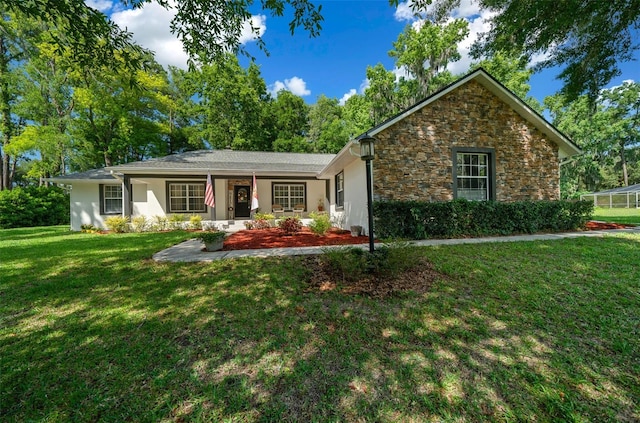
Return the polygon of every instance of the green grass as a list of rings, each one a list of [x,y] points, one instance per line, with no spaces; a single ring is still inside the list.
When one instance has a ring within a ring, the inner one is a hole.
[[[158,264],[149,259],[153,253],[190,236],[185,233],[91,235],[67,232],[62,228],[33,228],[0,231],[0,421],[149,421],[414,421],[418,422],[537,421],[611,422],[640,420],[640,235],[628,235],[555,241],[447,246],[421,249],[447,277],[435,283],[427,295],[405,294],[383,299],[343,295],[336,291],[310,292],[304,282],[308,275],[299,258],[234,260],[207,264]]]
[[[632,208],[601,208],[599,207],[594,210],[593,220],[618,223],[640,225],[640,209]]]

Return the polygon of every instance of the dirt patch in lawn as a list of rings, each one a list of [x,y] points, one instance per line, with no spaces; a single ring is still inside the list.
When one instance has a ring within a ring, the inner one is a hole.
[[[360,244],[368,243],[369,240],[367,236],[363,236],[353,237],[349,231],[334,229],[330,230],[326,235],[318,236],[305,227],[298,233],[290,235],[286,235],[281,229],[277,228],[247,230],[243,230],[232,234],[225,239],[223,250],[260,249],[294,247],[323,246],[337,245]]]
[[[308,280],[308,291],[316,292],[337,291],[345,294],[358,295],[364,295],[381,298],[409,291],[420,294],[428,292],[435,281],[450,279],[449,276],[434,269],[432,263],[425,258],[420,259],[415,266],[408,270],[395,275],[387,275],[365,274],[358,278],[346,278],[330,266],[322,256],[307,256],[300,259],[304,267],[309,270],[310,276]]]

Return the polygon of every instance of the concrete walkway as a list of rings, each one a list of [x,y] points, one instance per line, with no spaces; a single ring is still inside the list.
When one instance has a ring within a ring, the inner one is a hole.
[[[344,246],[279,248],[267,249],[202,252],[203,244],[199,239],[191,239],[161,251],[153,255],[154,260],[160,262],[210,262],[219,260],[246,257],[265,257],[321,254],[325,248],[340,248]],[[609,234],[626,233],[640,233],[640,226],[633,228],[625,229],[590,231],[548,234],[521,235],[497,237],[450,239],[437,239],[413,241],[410,243],[417,246],[429,246],[485,243],[525,241],[556,240],[581,237],[602,237]],[[357,244],[352,246],[368,249],[368,244]]]

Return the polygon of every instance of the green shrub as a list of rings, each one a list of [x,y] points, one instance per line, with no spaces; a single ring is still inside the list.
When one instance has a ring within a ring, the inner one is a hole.
[[[123,233],[128,231],[129,217],[117,216],[111,216],[106,218],[104,222],[106,227],[111,231],[117,233]]]
[[[153,217],[153,219],[152,230],[161,231],[168,230],[170,226],[169,227],[169,222],[168,218],[164,216],[157,215]]]
[[[186,216],[182,214],[170,214],[168,218],[169,225],[169,229],[183,229],[183,225],[186,220]]]
[[[131,227],[134,232],[138,232],[138,233],[147,231],[149,229],[150,223],[147,218],[143,215],[138,216],[134,217],[131,220]]]
[[[96,233],[100,231],[100,229],[91,224],[82,224],[81,227],[81,232],[84,233]]]
[[[325,261],[328,266],[342,278],[343,282],[356,281],[362,278],[368,267],[367,260],[367,252],[358,247],[343,247],[339,248],[323,248],[323,254],[320,258]]]
[[[255,213],[254,218],[254,220],[267,220],[267,221],[276,219],[275,218],[275,215],[269,213],[265,213],[259,212],[260,213]]]
[[[17,187],[11,190],[0,191],[0,228],[12,228],[69,224],[70,220],[69,205],[69,195],[59,187]]]
[[[312,212],[308,215],[312,220],[308,225],[310,229],[313,233],[318,235],[322,235],[326,234],[331,227],[332,226],[330,216],[326,213],[322,213]]]
[[[406,201],[374,202],[375,230],[376,235],[381,238],[423,239],[432,237],[443,238],[459,236],[504,235],[523,233],[534,233],[542,231],[567,231],[579,229],[589,220],[593,211],[593,203],[586,201],[526,201],[506,203],[493,201],[483,202],[475,202],[463,200],[456,200],[449,202],[428,202]]]
[[[193,214],[195,215],[190,215],[189,222],[189,228],[197,230],[202,229],[202,216]]]
[[[372,253],[359,247],[324,248],[322,258],[330,268],[340,276],[344,282],[358,281],[368,273],[379,277],[394,277],[404,272],[415,268],[420,265],[423,255],[420,250],[403,241],[391,241],[377,246]]]
[[[288,217],[280,220],[278,224],[279,228],[289,235],[294,234],[300,232],[302,228],[302,224],[300,220],[296,215],[292,217]]]

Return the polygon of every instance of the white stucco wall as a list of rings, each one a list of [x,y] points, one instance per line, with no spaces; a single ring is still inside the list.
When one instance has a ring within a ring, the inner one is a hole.
[[[344,168],[344,208],[336,208],[335,177],[331,182],[331,203],[330,210],[333,221],[338,223],[343,229],[348,229],[353,225],[358,225],[363,227],[366,233],[368,232],[366,177],[365,163],[360,160],[355,160]]]
[[[82,224],[91,224],[98,227],[105,228],[104,221],[108,216],[100,215],[100,184],[95,182],[74,182],[70,195],[71,217],[71,230],[80,231]],[[166,179],[160,178],[132,178],[132,204],[131,213],[132,217],[143,215],[151,219],[155,216],[168,216]],[[306,184],[307,216],[309,212],[317,210],[318,200],[325,198],[325,180],[307,180],[303,181],[292,179],[283,180],[257,179],[260,210],[264,212],[271,212],[272,200],[272,183],[298,183],[302,182]],[[210,209],[205,213],[199,213],[204,220],[227,220],[227,208],[229,204],[228,185],[227,179],[218,178],[214,182],[214,189],[216,204],[215,217]],[[192,179],[185,178],[178,181],[183,182],[193,181]]]
[[[104,227],[104,223],[103,218],[100,214],[99,193],[99,185],[95,183],[74,183],[70,192],[70,222],[71,230],[77,231],[81,230],[81,224],[91,224],[98,227]]]

